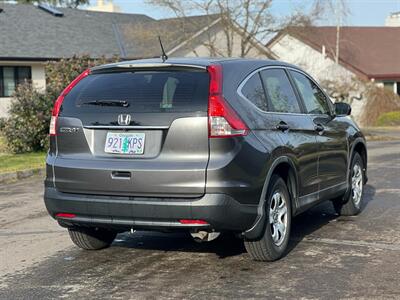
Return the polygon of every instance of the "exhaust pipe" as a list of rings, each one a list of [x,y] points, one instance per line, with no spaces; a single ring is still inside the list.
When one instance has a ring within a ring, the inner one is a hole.
[[[194,240],[199,243],[207,241],[208,242],[212,241],[219,237],[220,233],[221,232],[210,232],[199,230],[200,231],[190,232],[190,233]]]

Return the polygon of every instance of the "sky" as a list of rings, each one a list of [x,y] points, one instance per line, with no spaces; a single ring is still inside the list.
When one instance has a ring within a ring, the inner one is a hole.
[[[400,0],[344,0],[347,4],[350,13],[344,21],[344,25],[353,26],[383,26],[386,18],[391,12],[400,11]],[[123,12],[145,14],[156,19],[171,17],[174,15],[165,10],[153,6],[146,3],[145,0],[114,0],[113,3],[119,5]],[[275,14],[284,16],[297,7],[306,6],[304,7],[309,7],[313,0],[275,0],[272,9]],[[327,17],[319,23],[321,25],[331,25],[335,24],[333,19]],[[96,0],[91,0],[92,4],[96,3]]]

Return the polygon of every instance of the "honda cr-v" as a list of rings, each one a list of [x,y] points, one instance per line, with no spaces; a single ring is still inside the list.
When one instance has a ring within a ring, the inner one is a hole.
[[[62,226],[67,228],[74,243],[84,249],[100,249],[111,245],[117,233],[129,230],[186,230],[199,240],[212,240],[222,232],[233,232],[243,238],[247,250],[253,259],[272,261],[284,255],[289,239],[292,217],[325,200],[332,200],[337,213],[348,215],[358,214],[362,206],[363,187],[366,181],[367,156],[365,139],[357,126],[349,116],[351,109],[346,103],[332,103],[327,95],[309,75],[297,67],[276,61],[240,59],[187,59],[159,59],[132,61],[106,65],[87,70],[76,78],[61,94],[55,103],[50,124],[50,148],[47,158],[47,171],[44,200],[49,213]]]

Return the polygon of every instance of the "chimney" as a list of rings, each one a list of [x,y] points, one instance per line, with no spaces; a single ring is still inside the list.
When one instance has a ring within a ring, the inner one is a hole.
[[[106,0],[97,0],[97,2],[95,6],[91,6],[86,9],[92,11],[111,12],[121,12],[120,7],[114,4],[112,0],[104,1]]]
[[[392,27],[400,27],[400,11],[396,12],[394,12],[389,15],[386,19],[385,22],[385,26]]]

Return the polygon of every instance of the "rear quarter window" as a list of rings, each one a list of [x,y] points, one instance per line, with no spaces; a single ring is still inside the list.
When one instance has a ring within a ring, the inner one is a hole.
[[[184,112],[203,111],[207,111],[209,76],[207,72],[171,71],[142,71],[140,72],[129,72],[98,74],[90,75],[82,80],[66,97],[61,108],[61,115],[68,115],[87,112],[117,112],[122,111],[128,113]],[[92,105],[96,101],[124,101],[128,104],[126,107],[106,105]]]
[[[267,103],[266,98],[260,77],[259,73],[257,72],[249,78],[243,86],[241,90],[241,92],[244,97],[255,105],[260,109],[264,111],[267,111]]]

